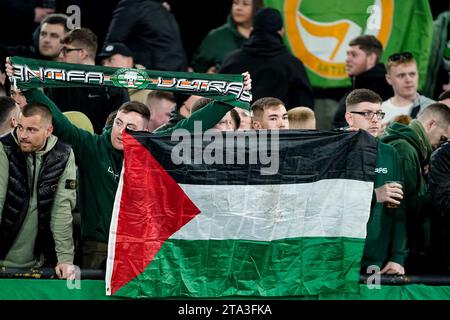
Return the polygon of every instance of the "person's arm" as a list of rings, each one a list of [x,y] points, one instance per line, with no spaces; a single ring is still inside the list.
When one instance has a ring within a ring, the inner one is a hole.
[[[3,208],[6,197],[7,189],[9,174],[9,161],[3,147],[3,143],[0,143],[0,223],[1,221]]]
[[[312,88],[305,68],[302,62],[296,58],[295,59],[294,63],[295,67],[291,72],[292,77],[292,81],[289,81],[288,86],[288,106],[305,106],[310,108],[314,111],[314,97]]]
[[[195,112],[188,118],[180,121],[172,128],[163,131],[159,131],[156,133],[161,135],[168,134],[177,129],[185,129],[190,132],[194,132],[195,122],[201,122],[201,128],[203,132],[213,127],[224,117],[226,113],[233,109],[234,107],[224,103],[217,101],[213,100],[201,109]]]
[[[403,266],[407,253],[407,244],[406,221],[406,207],[404,201],[401,201],[399,208],[395,209],[395,215],[393,221],[393,226],[391,242],[391,256],[389,260],[391,262],[393,262]],[[394,166],[394,181],[404,181],[403,169],[397,151],[393,150],[394,160],[393,158]]]
[[[92,149],[86,146],[93,140],[94,136],[90,133],[73,125],[70,121],[48,97],[38,89],[32,89],[23,92],[28,102],[37,102],[45,105],[49,107],[53,116],[53,123],[54,129],[53,134],[63,141],[71,145],[75,154],[78,163],[84,162],[86,151]]]
[[[65,169],[58,183],[58,186],[55,195],[51,213],[51,221],[50,223],[51,229],[55,243],[55,249],[57,257],[57,265],[72,265],[74,257],[73,229],[72,224],[72,210],[74,209],[76,202],[76,175],[75,158],[72,149],[65,168]]]

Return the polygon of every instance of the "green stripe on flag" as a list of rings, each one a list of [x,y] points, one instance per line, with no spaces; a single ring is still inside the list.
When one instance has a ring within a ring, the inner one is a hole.
[[[255,296],[268,297],[314,295],[336,292],[359,293],[359,284],[360,259],[365,240],[340,237],[330,238],[298,238],[277,240],[270,242],[262,242],[238,240],[178,240],[170,239],[164,243],[161,249],[143,273],[116,292],[115,296],[156,298],[173,297],[198,297]]]

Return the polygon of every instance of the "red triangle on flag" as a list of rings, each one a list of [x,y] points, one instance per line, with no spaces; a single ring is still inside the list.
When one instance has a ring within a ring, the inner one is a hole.
[[[201,212],[180,187],[177,183],[143,145],[128,133],[123,132],[124,150],[124,165],[123,184],[117,225],[113,266],[111,280],[111,295],[142,273],[153,259],[166,240]]]

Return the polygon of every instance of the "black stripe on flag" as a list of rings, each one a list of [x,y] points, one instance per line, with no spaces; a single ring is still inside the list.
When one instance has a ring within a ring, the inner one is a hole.
[[[184,135],[182,139],[173,135],[157,135],[146,132],[127,131],[143,145],[172,177],[177,183],[207,185],[240,185],[251,184],[255,185],[308,183],[326,179],[350,179],[364,181],[374,181],[374,171],[376,162],[377,140],[364,131],[348,132],[282,130],[278,131],[263,130],[259,131],[218,132],[213,133]]]

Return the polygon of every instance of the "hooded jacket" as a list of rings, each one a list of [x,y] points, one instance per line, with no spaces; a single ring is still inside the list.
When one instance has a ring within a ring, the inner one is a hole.
[[[267,32],[266,31],[253,31],[248,41],[246,41],[241,49],[231,53],[225,58],[218,73],[239,74],[248,70],[252,76],[252,89],[253,101],[263,97],[274,97],[282,100],[288,109],[300,106],[306,106],[314,109],[314,99],[312,89],[304,66],[302,62],[287,50],[280,35],[276,32]]]
[[[377,63],[373,68],[366,71],[352,78],[352,87],[350,91],[344,95],[344,97],[339,101],[339,105],[334,117],[333,124],[334,127],[337,128],[345,127],[347,124],[345,118],[346,107],[345,102],[346,98],[350,92],[355,89],[363,89],[361,88],[369,89],[377,93],[382,99],[384,101],[395,95],[394,94],[393,89],[387,82],[385,77],[386,73],[386,69],[383,63]]]
[[[156,70],[175,71],[186,71],[187,67],[187,59],[182,42],[178,24],[174,16],[161,4],[162,0],[123,0],[118,3],[117,7],[113,13],[111,23],[105,39],[105,43],[121,42],[128,46],[133,53],[135,63],[143,65],[148,69]]]
[[[427,184],[423,174],[423,168],[428,164],[432,149],[424,128],[418,120],[413,120],[409,126],[395,122],[386,128],[382,141],[391,145],[397,150],[400,156],[404,172],[404,199],[406,207],[408,241],[411,252],[425,252],[426,248],[429,244],[429,231],[427,225],[428,219],[426,214],[431,204],[431,199],[430,195],[427,191]]]
[[[195,72],[205,73],[211,66],[220,66],[225,56],[231,52],[236,50],[242,47],[243,43],[247,40],[243,35],[239,33],[235,24],[229,15],[226,23],[219,27],[210,31],[203,40],[193,56],[191,64]]]
[[[26,214],[13,243],[3,261],[0,261],[0,266],[29,268],[41,266],[43,262],[42,257],[35,254],[36,242],[42,229],[42,223],[48,223],[40,210],[45,206],[42,202],[47,196],[41,186],[54,188],[44,183],[53,179],[51,170],[42,170],[46,164],[46,156],[55,149],[58,139],[52,135],[48,138],[45,149],[25,156],[27,174],[22,172],[28,178],[28,182],[31,187]],[[74,256],[74,247],[72,235],[72,210],[75,206],[76,193],[75,188],[71,183],[76,181],[75,159],[71,149],[64,169],[58,180],[56,189],[48,192],[54,192],[50,214],[50,221],[48,226],[44,226],[44,229],[50,228],[53,238],[58,263],[72,263]],[[11,171],[10,163],[4,145],[0,143],[0,220],[8,198],[7,193],[9,188],[10,174],[15,174]],[[45,182],[40,185],[41,179]],[[14,135],[14,141],[18,143]],[[13,176],[17,179],[17,173]],[[21,199],[22,202],[28,199]],[[29,178],[34,176],[34,180]],[[54,155],[58,157],[62,155]]]

